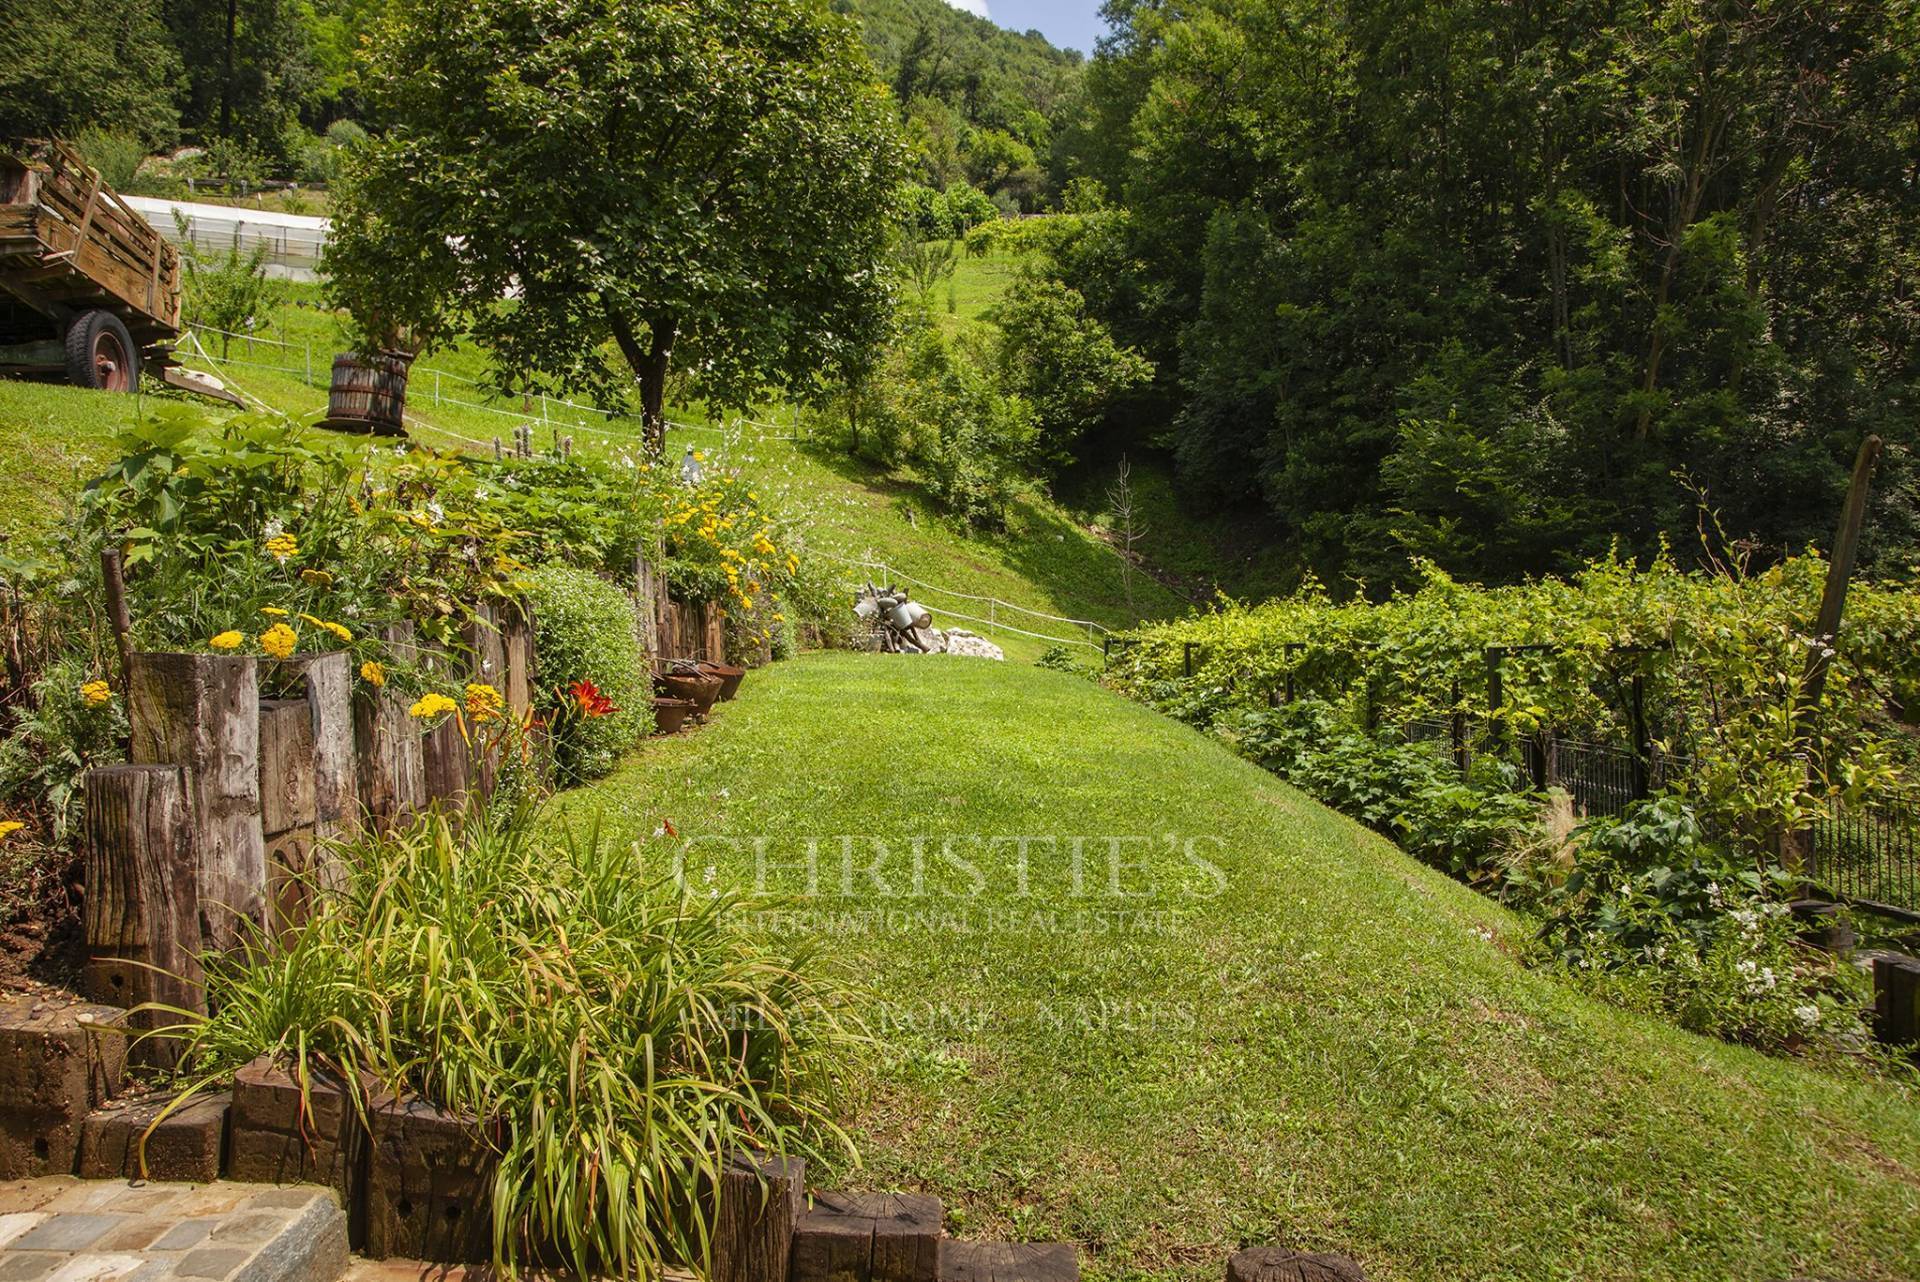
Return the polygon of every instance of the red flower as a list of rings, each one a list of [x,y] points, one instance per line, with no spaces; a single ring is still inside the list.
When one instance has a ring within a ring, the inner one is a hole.
[[[615,714],[620,710],[590,679],[583,678],[572,683],[568,690],[582,715],[590,719],[596,719]]]

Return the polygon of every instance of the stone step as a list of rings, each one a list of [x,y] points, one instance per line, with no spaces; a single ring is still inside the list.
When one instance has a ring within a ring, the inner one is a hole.
[[[816,1195],[795,1226],[790,1282],[937,1282],[943,1210],[938,1198],[917,1194],[827,1192]]]
[[[1008,1243],[945,1239],[938,1244],[938,1282],[1078,1282],[1079,1270],[1076,1246],[1069,1243]]]
[[[348,1264],[346,1218],[330,1190],[313,1186],[273,1187],[224,1182],[205,1185],[88,1181],[57,1177],[0,1184],[0,1277],[10,1282],[336,1282]]]

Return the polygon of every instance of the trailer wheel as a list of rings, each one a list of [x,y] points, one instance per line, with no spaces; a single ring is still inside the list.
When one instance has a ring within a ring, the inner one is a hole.
[[[69,381],[80,388],[133,393],[139,385],[139,352],[124,324],[111,312],[96,309],[82,313],[69,327],[65,340],[65,361]]]

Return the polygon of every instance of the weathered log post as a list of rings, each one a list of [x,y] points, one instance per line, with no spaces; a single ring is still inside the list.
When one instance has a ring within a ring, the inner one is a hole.
[[[493,687],[501,695],[504,703],[509,682],[507,651],[501,611],[490,603],[480,603],[474,607],[472,618],[463,630],[463,638],[468,656],[468,681]],[[497,748],[475,759],[469,744],[469,761],[473,782],[484,796],[491,796],[497,779],[499,766]],[[481,727],[469,725],[469,733],[478,731]]]
[[[448,810],[459,811],[465,807],[471,764],[468,742],[458,718],[449,716],[422,738],[424,777],[424,798],[427,803],[443,802]],[[467,665],[441,647],[421,647],[422,667],[444,679],[467,672]]]
[[[531,605],[523,599],[501,608],[500,623],[505,662],[505,684],[502,689],[509,711],[518,718],[525,718],[533,709],[535,692],[533,686],[535,651],[535,633]]]
[[[642,653],[656,659],[662,656],[662,642],[665,607],[664,576],[657,571],[647,552],[643,550],[635,557],[633,604],[636,641]]]
[[[388,833],[422,809],[427,801],[422,738],[402,696],[385,688],[366,688],[355,693],[353,711],[358,793],[366,821],[375,832]],[[413,653],[413,624],[405,622],[388,626],[382,636],[391,651],[408,657]]]
[[[128,690],[134,764],[185,766],[188,802],[193,832],[201,943],[206,947],[229,951],[249,941],[249,926],[264,927],[267,879],[259,784],[259,671],[254,657],[176,653],[136,653]]]
[[[720,1173],[711,1213],[711,1253],[710,1282],[787,1282],[795,1228],[804,1212],[806,1167],[803,1159],[740,1154],[735,1154]]]
[[[206,1012],[204,980],[198,957],[201,931],[195,848],[186,770],[174,765],[117,765],[92,769],[86,782],[84,931],[89,954],[82,987],[91,1001],[120,1008],[154,1003],[194,1012]],[[169,1069],[177,1062],[180,1046],[176,1040],[148,1037],[133,1044],[128,1055],[132,1061]],[[135,1028],[152,1029],[176,1022],[153,1011],[132,1017]]]
[[[358,790],[355,759],[350,658],[344,651],[281,661],[272,671],[292,689],[289,697],[264,700],[260,703],[259,766],[271,923],[278,937],[310,918],[316,896],[339,888],[344,878],[328,843],[348,835],[358,826]]]

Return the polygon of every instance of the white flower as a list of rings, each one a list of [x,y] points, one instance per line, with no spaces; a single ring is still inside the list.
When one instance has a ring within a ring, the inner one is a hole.
[[[436,500],[430,500],[426,506],[426,511],[433,522],[437,524],[444,520],[445,515],[443,506]]]
[[[1758,969],[1757,963],[1750,959],[1743,959],[1737,963],[1736,970],[1744,976],[1750,977],[1754,975]]]
[[[263,529],[263,534],[266,539],[276,538],[284,533],[285,528],[283,523],[279,518],[269,519]]]
[[[1821,1019],[1821,1009],[1816,1005],[1808,1004],[1795,1007],[1793,1014],[1808,1028],[1816,1027]]]

